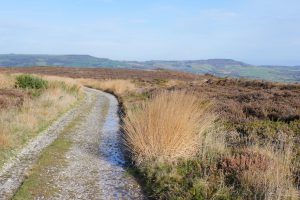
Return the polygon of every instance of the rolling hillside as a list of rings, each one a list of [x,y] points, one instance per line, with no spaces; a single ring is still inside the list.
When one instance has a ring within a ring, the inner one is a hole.
[[[219,59],[197,60],[171,61],[167,61],[157,60],[141,62],[135,61],[120,61],[103,58],[99,58],[87,55],[31,55],[9,54],[2,54],[0,57],[0,66],[7,67],[16,67],[39,66],[52,66],[75,67],[99,67],[118,68],[141,69],[163,69],[183,71],[199,74],[203,74],[207,73],[223,77],[227,76],[232,77],[258,79],[274,81],[293,82],[300,82],[300,66],[256,66],[233,60],[229,59]]]

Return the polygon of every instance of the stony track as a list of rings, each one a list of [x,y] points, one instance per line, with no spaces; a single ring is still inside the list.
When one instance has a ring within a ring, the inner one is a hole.
[[[0,171],[0,199],[10,199],[15,198],[15,194],[25,185],[27,180],[31,175],[31,169],[43,154],[43,150],[56,140],[60,139],[60,134],[62,134],[72,143],[69,149],[64,153],[63,158],[65,164],[55,164],[47,166],[47,170],[43,170],[39,176],[42,177],[47,177],[44,189],[47,188],[55,188],[52,193],[41,190],[42,192],[32,194],[32,199],[144,199],[139,186],[133,178],[127,174],[124,168],[124,159],[119,146],[119,118],[117,113],[118,109],[118,103],[115,97],[109,94],[96,90],[85,88],[86,98],[84,102],[67,113],[50,127],[31,142],[21,151],[17,158],[6,164]],[[65,128],[71,123],[75,123],[74,127],[70,129]]]

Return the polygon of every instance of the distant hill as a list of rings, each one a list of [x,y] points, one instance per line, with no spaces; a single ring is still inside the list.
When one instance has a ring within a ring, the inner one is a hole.
[[[0,54],[0,66],[16,67],[39,66],[63,66],[68,67],[66,66],[75,67],[97,67],[101,66],[110,67],[125,67],[124,62],[116,61],[104,58],[99,58],[87,55],[33,55],[11,54]]]
[[[103,58],[99,58],[88,55],[32,55],[10,54],[0,54],[0,66],[9,67],[47,66],[78,67],[97,67],[120,68],[149,69],[165,69],[182,71],[200,74],[208,73],[214,75],[224,77],[232,77],[258,79],[274,81],[295,82],[300,82],[300,66],[257,66],[248,64],[230,59],[219,59],[197,60],[171,61],[154,60],[142,62],[134,61],[120,61]]]

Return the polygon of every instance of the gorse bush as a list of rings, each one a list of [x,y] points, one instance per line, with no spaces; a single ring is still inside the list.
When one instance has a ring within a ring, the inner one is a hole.
[[[26,74],[24,75],[20,75],[16,77],[16,81],[15,86],[19,88],[34,89],[46,89],[48,86],[48,81],[42,79],[37,77],[35,77],[31,75],[26,75]]]

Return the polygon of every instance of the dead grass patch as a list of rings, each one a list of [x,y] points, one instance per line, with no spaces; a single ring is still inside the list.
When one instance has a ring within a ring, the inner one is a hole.
[[[86,79],[79,79],[80,83],[81,83],[84,85],[95,88],[105,91],[111,91],[117,94],[123,94],[127,92],[135,91],[136,87],[134,83],[133,83],[129,80],[115,79],[117,80],[104,80]]]
[[[14,87],[15,82],[15,78],[13,76],[6,74],[1,74],[0,72],[0,89],[9,89]]]

